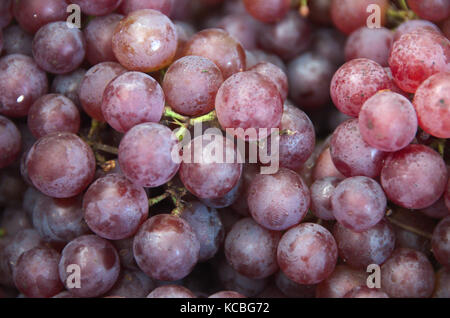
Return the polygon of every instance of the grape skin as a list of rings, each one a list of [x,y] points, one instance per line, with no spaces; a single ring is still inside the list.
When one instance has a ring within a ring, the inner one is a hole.
[[[341,179],[345,178],[337,169],[334,164],[332,160],[330,151],[330,147],[326,147],[320,154],[315,163],[312,174],[312,178],[314,181],[322,179],[328,177],[335,177]]]
[[[164,285],[166,286],[161,286],[156,288],[149,294],[148,294],[147,298],[197,298],[194,293],[193,293],[188,289],[183,286],[177,285]]]
[[[247,11],[250,14],[256,19],[266,23],[272,23],[277,21],[281,19],[286,15],[290,8],[290,0],[243,0],[244,4]]]
[[[209,296],[208,298],[246,298],[245,296],[237,292],[233,291],[220,291]]]
[[[22,138],[20,132],[14,123],[6,117],[0,115],[0,168],[6,167],[12,163],[18,157],[21,150],[22,144]]]
[[[434,256],[437,259],[439,263],[445,267],[450,267],[450,216],[448,216],[441,220],[436,227],[433,232],[432,237],[432,248]]]
[[[412,0],[407,0],[408,5],[417,15],[423,19],[431,21],[436,22],[442,21],[450,15],[450,3],[445,0],[430,0],[426,1]]]
[[[272,81],[277,87],[283,100],[287,99],[288,89],[288,80],[287,76],[282,69],[275,65],[271,63],[267,62],[262,62],[255,65],[248,69],[248,71],[254,71],[262,75],[263,75],[272,80]]]
[[[114,296],[114,297],[137,298],[145,298],[149,293],[149,292],[155,288],[155,284],[152,279],[145,274],[139,270],[133,270],[125,269],[121,271],[121,272],[117,281],[113,287],[109,291],[107,295],[110,297]]]
[[[440,33],[440,29],[433,23],[429,21],[425,20],[408,20],[399,25],[396,29],[394,33],[394,41],[396,41],[404,34],[409,33],[416,29],[421,28],[425,28],[431,31],[435,31],[439,33]]]
[[[389,297],[385,292],[375,289],[371,289],[365,286],[360,286],[354,288],[345,295],[344,298],[389,298]]]
[[[16,54],[21,54],[29,56],[32,56],[32,44],[33,36],[25,32],[20,26],[16,25],[11,25],[3,30],[3,51],[5,55]]]
[[[331,203],[331,198],[334,191],[337,186],[342,180],[342,178],[332,177],[327,177],[322,179],[318,179],[312,184],[310,188],[311,194],[311,210],[314,214],[317,217],[324,220],[335,220]]]
[[[367,277],[365,272],[363,270],[359,270],[353,269],[346,265],[337,265],[332,274],[327,278],[317,285],[316,292],[316,298],[342,298],[349,292],[355,288],[359,286],[365,285]]]
[[[145,9],[151,9],[159,11],[165,15],[169,16],[176,1],[178,7],[178,0],[123,0],[119,8],[119,11],[126,15],[134,11]]]
[[[102,16],[110,13],[117,9],[120,4],[121,4],[122,0],[98,0],[94,1],[88,0],[71,0],[71,2],[80,6],[81,7],[81,11],[87,15]]]
[[[50,92],[63,95],[67,97],[81,110],[82,110],[79,94],[79,89],[82,81],[86,73],[85,69],[80,68],[70,73],[61,75],[55,76],[52,83]]]

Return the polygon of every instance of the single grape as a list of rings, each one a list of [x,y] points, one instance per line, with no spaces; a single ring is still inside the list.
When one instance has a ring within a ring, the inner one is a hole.
[[[439,222],[433,232],[432,237],[432,248],[434,256],[442,266],[446,267],[450,267],[450,216],[447,216]]]
[[[389,296],[384,292],[380,290],[375,289],[371,289],[365,286],[360,286],[354,288],[345,295],[344,298],[389,298]]]
[[[418,126],[417,115],[411,102],[405,97],[399,94],[389,91],[385,91],[376,94],[367,100],[361,109],[358,122],[361,135],[365,142],[381,151],[394,152],[404,148],[412,142],[416,135]],[[450,107],[449,109],[449,117],[450,115]]]
[[[15,161],[19,155],[21,150],[22,144],[22,139],[21,134],[16,125],[10,120],[6,117],[0,115],[0,168],[6,167]]]
[[[29,177],[36,188],[46,195],[57,198],[65,198],[72,197],[82,192],[90,183],[94,177],[95,169],[95,158],[92,150],[82,139],[75,135],[70,133],[54,133],[41,138],[37,141],[30,150],[26,159],[26,165]]]
[[[267,229],[281,231],[296,225],[304,218],[310,205],[310,193],[308,187],[300,176],[295,172],[285,168],[280,168],[276,174],[259,174],[253,180],[248,191],[248,204],[250,212],[256,222]]]
[[[165,75],[162,86],[167,100],[167,104],[175,111],[181,114],[193,117],[203,115],[213,110],[217,92],[223,82],[222,72],[212,61],[206,58],[198,56],[186,56],[176,61],[170,66]]]
[[[32,48],[33,56],[37,64],[43,69],[48,72],[56,74],[63,74],[71,72],[78,68],[84,60],[85,54],[86,44],[83,33],[79,29],[69,27],[68,22],[53,22],[45,25],[37,32],[33,40]]]
[[[433,136],[441,138],[450,138],[450,125],[448,124],[450,121],[450,73],[437,73],[439,74],[432,75],[419,86],[414,97],[413,103],[415,108],[416,109],[420,127],[425,131]]]
[[[112,12],[118,8],[122,1],[123,0],[98,0],[94,1],[88,0],[71,0],[71,2],[80,6],[81,7],[81,11],[87,15],[100,16],[108,14]]]
[[[368,265],[373,264],[381,265],[387,260],[394,250],[395,246],[395,236],[394,229],[387,220],[383,219],[378,224],[367,230],[359,233],[345,227],[337,222],[334,226],[333,235],[336,240],[340,257],[350,266],[354,268],[366,269]]]
[[[145,298],[149,293],[152,290],[156,287],[152,279],[145,274],[139,270],[132,270],[124,269],[120,274],[118,279],[114,286],[108,291],[108,296],[122,297],[129,298]]]
[[[67,7],[67,4],[65,0],[13,0],[13,9],[14,17],[21,27],[22,29],[31,34],[35,33],[43,26],[51,22],[61,21],[65,21],[68,15],[66,11]]]
[[[35,200],[32,215],[34,228],[37,230],[44,241],[52,243],[67,243],[80,236],[91,233],[83,217],[82,204],[82,200],[81,196],[65,199],[55,199],[40,194]]]
[[[260,226],[252,218],[246,218],[238,221],[227,235],[224,246],[226,258],[231,266],[240,273],[248,277],[259,279],[268,277],[278,270],[278,266],[276,257],[278,244],[282,234],[279,232],[268,230]]]
[[[192,228],[187,221],[181,218],[166,214],[162,214],[151,217],[140,228],[134,239],[133,249],[135,258],[138,265],[144,272],[152,278],[167,281],[173,281],[181,279],[188,275],[198,261],[200,248],[200,244]]]
[[[245,60],[245,53],[240,43],[222,29],[213,28],[203,30],[194,35],[186,45],[184,56],[191,55],[201,56],[209,59],[215,63],[222,72],[222,74],[225,79],[238,72],[244,71],[246,67]]]
[[[388,28],[374,28],[362,27],[351,33],[347,40],[345,48],[345,56],[347,61],[359,58],[366,58],[372,60],[385,67],[388,66],[388,60],[394,37],[393,33]]]
[[[236,13],[234,14],[226,15],[218,21],[216,27],[224,29],[228,33],[239,41],[244,49],[249,50],[253,50],[257,48],[258,31],[260,24],[254,19],[249,15],[245,13]]]
[[[316,298],[342,298],[349,292],[355,288],[366,284],[367,275],[364,270],[359,270],[353,269],[346,265],[337,265],[332,274],[327,278],[317,285],[316,292]]]
[[[212,199],[222,197],[234,188],[240,179],[242,171],[242,164],[238,159],[236,150],[232,141],[220,135],[211,134],[205,134],[195,138],[187,145],[183,149],[183,161],[181,164],[179,176],[183,184],[192,194],[201,199]]]
[[[433,294],[433,298],[450,298],[450,269],[446,268],[442,268],[436,273],[435,289]]]
[[[333,213],[336,219],[340,224],[349,229],[356,232],[361,232],[366,231],[372,228],[381,221],[386,211],[387,200],[382,188],[377,182],[370,178],[363,176],[357,176],[346,179],[340,183],[333,192],[331,199]]]
[[[320,282],[327,278],[334,270],[337,260],[337,248],[335,240],[329,231],[320,225],[312,223],[303,223],[288,230],[281,239],[278,248],[277,256],[279,266],[286,276],[293,281],[300,284],[315,284]]]
[[[291,0],[243,0],[244,4],[247,11],[256,19],[266,23],[271,23],[276,22],[282,19],[286,15],[290,8]]]
[[[48,298],[54,296],[62,291],[63,287],[58,274],[58,266],[61,256],[60,254],[51,248],[45,247],[36,247],[23,253],[19,258],[14,271],[14,282],[19,291],[23,293],[26,297],[33,298]]]
[[[52,83],[50,92],[58,94],[63,95],[70,99],[78,108],[80,110],[82,110],[81,104],[79,96],[79,89],[82,81],[86,73],[85,69],[80,68],[70,73],[61,75],[55,76]]]
[[[119,9],[122,13],[126,15],[134,11],[145,9],[153,9],[159,11],[167,16],[171,16],[172,9],[175,5],[179,5],[177,0],[122,0],[122,4],[121,4]]]
[[[418,19],[419,20],[408,20],[399,25],[395,30],[394,35],[394,41],[396,41],[404,34],[409,33],[419,28],[425,28],[431,31],[435,31],[439,33],[440,33],[440,31],[439,27],[435,24],[431,22],[426,20],[422,20]]]
[[[16,25],[12,25],[7,28],[3,30],[3,51],[5,55],[16,54],[21,54],[29,56],[32,56],[32,44],[33,36],[25,32],[20,26]]]
[[[209,296],[208,298],[246,298],[246,296],[234,291],[220,291]]]
[[[127,132],[121,141],[119,147],[119,163],[122,171],[127,178],[137,185],[147,187],[157,187],[166,183],[174,177],[181,165],[173,160],[172,153],[178,142],[171,130],[167,127],[157,123],[145,123],[135,126]]]
[[[120,265],[117,252],[112,244],[106,240],[94,235],[85,235],[77,238],[68,243],[64,248],[62,252],[62,256],[58,266],[60,278],[70,293],[78,297],[97,297],[102,295],[111,289],[116,282],[118,278],[120,270]],[[74,273],[73,265],[79,266],[80,280],[79,288],[73,285],[73,281],[70,275]]]
[[[28,228],[32,228],[32,224],[28,215],[26,211],[22,208],[16,205],[12,205],[5,208],[1,217],[0,222],[0,228],[4,231],[5,235],[13,236],[20,231]]]
[[[114,32],[112,39],[112,48],[116,57],[121,64],[129,70],[147,72],[155,71],[163,68],[171,63],[175,55],[177,47],[177,34],[175,26],[168,17],[158,11],[150,9],[145,9],[132,12],[126,17],[120,21]]]
[[[187,203],[185,209],[181,212],[181,217],[187,221],[192,228],[200,244],[199,262],[202,262],[212,258],[218,251],[224,240],[224,228],[223,226],[217,210],[212,208],[209,208],[203,204],[197,201],[192,201]]]
[[[299,284],[295,282],[290,279],[280,270],[275,277],[275,283],[282,293],[289,297],[294,298],[315,298],[315,293],[316,285],[305,285]]]
[[[431,296],[434,290],[435,280],[433,267],[427,257],[422,253],[418,251],[406,248],[400,248],[395,250],[392,256],[385,262],[381,268],[381,285],[383,289],[390,297],[397,298],[427,298]]]
[[[91,20],[83,31],[86,41],[86,59],[93,65],[103,62],[109,62],[107,61],[115,62],[117,60],[112,49],[112,39],[115,29],[124,16],[119,14],[109,14],[109,15],[97,17]]]
[[[118,76],[126,72],[126,69],[119,64],[114,62],[104,62],[96,65],[89,69],[84,76],[84,77],[80,84],[79,91],[79,99],[84,110],[88,115],[97,120],[103,122],[105,121],[101,108],[104,92],[109,83]]]
[[[45,72],[40,69],[31,57],[20,54],[12,54],[0,58],[0,114],[13,117],[19,117],[26,116],[30,107],[36,99],[48,92],[48,80]]]
[[[409,209],[420,209],[428,207],[437,201],[444,192],[448,177],[445,163],[440,155],[432,149],[423,145],[410,145],[405,148],[388,156],[383,166],[381,173],[381,183],[388,198],[396,204]]]
[[[311,210],[314,214],[317,217],[324,220],[335,220],[331,203],[331,198],[337,186],[342,180],[344,178],[332,177],[326,177],[322,179],[318,179],[310,186],[311,196]]]
[[[380,90],[388,89],[391,82],[387,74],[381,65],[371,60],[364,58],[359,58],[350,61],[341,66],[332,78],[330,90],[332,100],[337,108],[343,113],[353,117],[357,117],[364,102]]]
[[[216,98],[215,103],[218,120],[223,129],[228,129],[228,132],[244,140],[254,140],[267,137],[271,132],[271,128],[277,128],[281,122],[283,102],[280,94],[277,88],[273,82],[265,76],[253,71],[247,71],[238,73],[229,78],[223,83],[218,92]]]
[[[335,29],[329,28],[320,28],[314,32],[311,48],[311,51],[319,55],[324,57],[336,66],[343,64],[345,62],[344,47],[345,49],[346,37],[342,33]],[[317,0],[312,3],[323,1],[331,1],[329,0]]]
[[[450,71],[450,41],[437,32],[422,28],[418,28],[409,33],[402,35],[398,40],[394,42],[389,59],[389,65],[392,71],[395,83],[403,90],[410,93],[414,93],[423,82],[432,75],[441,72],[446,72]]]
[[[374,178],[380,175],[383,161],[387,154],[384,152],[372,147],[366,143],[362,137],[358,126],[359,124],[357,119],[350,119],[341,124],[334,132],[330,144],[330,152],[332,160],[335,166],[341,173],[347,177],[354,176],[365,176]]]
[[[450,16],[450,3],[446,0],[430,0],[426,1],[412,0],[407,0],[408,5],[420,18],[434,22],[438,22],[443,20]]]
[[[341,179],[346,178],[337,169],[334,164],[331,157],[330,148],[326,147],[320,154],[315,163],[312,174],[312,177],[314,181],[322,179],[328,177],[335,177]]]
[[[163,286],[160,286],[155,289],[149,294],[148,294],[147,298],[197,298],[194,293],[185,287],[178,285],[167,285]]]

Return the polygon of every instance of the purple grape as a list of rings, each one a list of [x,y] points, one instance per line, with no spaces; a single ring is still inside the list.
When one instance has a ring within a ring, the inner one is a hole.
[[[447,216],[439,222],[433,232],[432,239],[432,248],[434,256],[442,266],[446,267],[450,267],[450,216]]]
[[[431,218],[440,219],[442,219],[450,215],[450,210],[446,205],[444,196],[442,196],[439,200],[432,205],[426,208],[420,210],[422,213]]]
[[[56,74],[64,74],[73,71],[79,67],[83,61],[86,53],[85,49],[86,45],[83,33],[78,28],[70,28],[66,22],[52,22],[39,29],[33,40],[32,50],[35,61],[41,68],[48,72]]]
[[[106,240],[94,235],[84,235],[73,240],[64,247],[59,265],[59,275],[61,280],[72,295],[79,297],[96,297],[102,295],[111,289],[116,282],[118,278],[120,270],[120,265],[117,252],[112,244]],[[77,280],[71,278],[71,275],[77,272],[72,270],[68,265],[78,265],[80,272],[80,284],[78,289],[76,285],[73,288],[70,284]]]
[[[145,9],[151,9],[159,11],[165,15],[170,16],[172,9],[175,5],[179,5],[177,0],[123,0],[119,10],[124,14],[128,14],[134,11]]]
[[[256,165],[248,164],[244,164],[243,170],[241,179],[243,184],[242,185],[243,190],[240,193],[238,197],[235,202],[231,206],[233,210],[242,216],[249,216],[249,211],[247,199],[248,197],[248,193],[251,183],[256,175],[259,173],[259,169]]]
[[[127,178],[137,185],[147,187],[156,187],[165,184],[174,177],[180,167],[179,163],[174,162],[171,153],[178,142],[171,130],[167,127],[157,123],[144,123],[134,127],[127,132],[121,141],[119,147],[119,163],[122,171]]]
[[[315,298],[315,293],[316,285],[305,285],[299,284],[291,280],[280,270],[275,277],[275,283],[282,293],[289,297],[294,298]]]
[[[435,22],[438,22],[443,20],[450,16],[450,3],[445,0],[433,0],[425,1],[411,0],[407,0],[408,5],[420,18]]]
[[[389,298],[389,296],[384,292],[380,290],[375,289],[371,289],[365,286],[360,286],[354,288],[345,295],[344,298]]]
[[[246,64],[247,70],[256,65],[265,62],[273,64],[277,66],[281,69],[286,73],[287,69],[285,64],[281,58],[274,54],[268,53],[262,50],[261,50],[255,49],[257,50],[245,51],[246,55]]]
[[[271,63],[267,62],[261,62],[250,68],[248,68],[248,71],[254,71],[269,78],[276,86],[283,100],[287,99],[288,89],[288,80],[287,76],[283,70],[277,66]]]
[[[124,269],[120,274],[118,279],[114,286],[108,291],[108,296],[122,297],[129,298],[145,298],[149,293],[149,292],[155,288],[155,283],[149,277],[139,270],[132,270]]]
[[[22,144],[22,138],[20,132],[14,123],[6,117],[0,115],[0,168],[4,168],[13,163],[15,159],[19,156],[21,150]]]
[[[450,298],[450,269],[446,268],[442,268],[437,272],[435,284],[435,289],[433,294],[433,298]]]
[[[4,209],[0,221],[0,228],[4,231],[6,235],[13,236],[20,231],[24,229],[31,228],[32,224],[30,219],[26,211],[18,206],[9,206]]]
[[[147,298],[197,298],[194,293],[193,293],[188,289],[182,286],[178,285],[164,285],[166,286],[161,286],[155,289],[149,294],[148,294]]]
[[[364,271],[360,270],[353,269],[346,265],[338,265],[330,276],[317,285],[316,292],[316,298],[342,298],[349,292],[355,288],[366,284],[367,275]]]
[[[134,237],[130,237],[125,239],[112,241],[112,243],[115,247],[118,253],[120,259],[121,267],[124,268],[132,270],[136,270],[139,268],[138,267],[134,258],[133,249],[133,245]]]
[[[3,30],[3,51],[5,55],[16,54],[21,54],[29,56],[32,56],[32,44],[33,36],[25,32],[20,26],[16,25],[12,25],[7,28]]]
[[[98,0],[94,1],[88,0],[71,0],[71,2],[80,6],[82,12],[88,15],[100,16],[108,14],[112,12],[118,8],[122,1],[123,0]]]
[[[208,298],[246,298],[246,296],[234,291],[220,291],[209,296]]]
[[[409,33],[419,28],[425,28],[431,31],[435,31],[439,33],[440,31],[439,27],[433,23],[429,21],[425,20],[407,20],[401,24],[395,29],[394,36],[394,41],[396,41],[404,34]]]
[[[138,265],[144,272],[152,278],[165,281],[173,281],[181,279],[188,275],[198,261],[200,248],[200,244],[192,228],[187,221],[181,218],[165,214],[161,214],[152,217],[143,224],[140,228],[134,239],[133,249],[135,258]]]
[[[335,220],[331,203],[331,198],[335,190],[338,185],[342,180],[342,178],[334,177],[327,177],[322,179],[318,179],[312,184],[310,188],[311,194],[311,210],[314,214],[317,217],[324,220]]]
[[[224,16],[219,20],[216,26],[223,29],[239,41],[244,49],[249,50],[253,50],[257,48],[257,44],[258,30],[260,24],[249,15],[245,13],[237,13]]]
[[[54,77],[51,87],[51,92],[54,93],[63,95],[70,99],[81,111],[82,109],[81,104],[79,96],[79,89],[82,81],[86,73],[86,70],[80,68],[70,73],[56,76]]]
[[[218,198],[209,199],[205,199],[201,200],[206,206],[213,208],[218,208],[216,209],[228,207],[235,203],[240,196],[242,195],[242,191],[244,191],[244,184],[242,176],[241,177],[238,182],[234,187],[233,189],[232,189],[223,196]]]
[[[315,55],[319,55],[326,58],[329,61],[336,66],[343,64],[345,61],[345,57],[344,53],[345,47],[346,37],[336,29],[328,28],[320,28],[314,32],[311,48],[311,51],[315,53]],[[326,2],[331,0],[323,0]],[[314,2],[321,1],[319,0]]]
[[[290,8],[291,0],[244,0],[243,2],[248,13],[251,14],[254,18],[266,23],[271,23],[276,22],[283,18],[288,12]]]

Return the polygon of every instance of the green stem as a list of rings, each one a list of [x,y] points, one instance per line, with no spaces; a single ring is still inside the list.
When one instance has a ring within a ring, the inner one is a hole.
[[[174,208],[171,212],[171,215],[178,217],[180,217],[182,213],[182,208],[178,207]]]
[[[170,194],[166,192],[166,193],[163,194],[153,198],[149,199],[149,207],[150,207],[164,200],[170,196]]]
[[[107,145],[106,145],[99,143],[91,142],[90,145],[96,150],[98,150],[115,155],[118,155],[118,148]]]
[[[216,119],[217,118],[215,109],[209,113],[199,117],[189,119],[189,125],[192,126],[198,123],[212,121]]]
[[[6,234],[6,233],[5,229],[1,228],[0,229],[0,238],[5,236]]]
[[[401,9],[407,11],[409,10],[408,6],[406,2],[406,0],[399,0],[399,4]]]
[[[177,140],[181,142],[184,138],[185,135],[188,130],[185,126],[181,126],[175,133],[175,135],[177,139]]]
[[[170,108],[171,107],[166,106],[164,109],[164,116],[170,118],[179,120],[185,122],[189,120],[189,118],[180,114],[177,113]]]
[[[299,11],[301,16],[306,17],[308,16],[310,11],[308,5],[308,0],[301,0],[300,2],[300,6]]]
[[[92,140],[99,127],[100,123],[100,122],[95,119],[92,119],[91,122],[91,126],[88,135],[88,139],[91,140]]]

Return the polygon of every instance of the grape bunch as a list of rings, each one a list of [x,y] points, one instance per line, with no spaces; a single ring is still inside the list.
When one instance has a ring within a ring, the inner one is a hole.
[[[159,0],[1,0],[0,5],[0,298],[423,298],[450,298],[450,2],[446,0]]]

